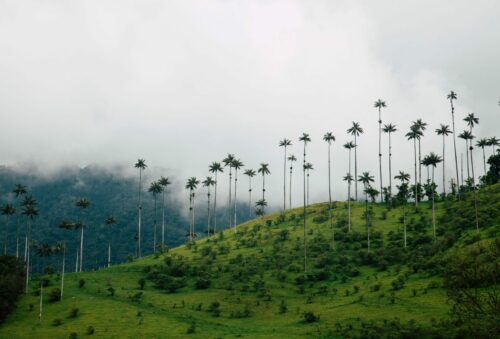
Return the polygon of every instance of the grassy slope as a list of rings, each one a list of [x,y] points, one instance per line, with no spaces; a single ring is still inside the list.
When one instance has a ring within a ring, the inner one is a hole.
[[[422,273],[410,274],[404,289],[391,291],[391,282],[399,275],[409,270],[405,266],[391,265],[387,270],[379,272],[374,267],[358,266],[360,274],[343,282],[332,272],[334,278],[312,284],[306,282],[306,293],[299,293],[294,279],[299,273],[287,273],[286,281],[280,282],[276,277],[277,269],[269,268],[264,271],[262,278],[271,297],[269,302],[250,291],[241,292],[243,283],[236,284],[232,290],[226,287],[232,279],[229,274],[223,274],[206,290],[193,289],[194,279],[188,279],[188,286],[171,295],[154,287],[152,281],[147,281],[141,303],[131,301],[128,296],[139,292],[138,279],[144,276],[144,269],[147,265],[162,264],[162,257],[150,257],[94,272],[74,273],[66,275],[64,300],[56,303],[45,302],[43,322],[38,322],[38,308],[39,298],[31,295],[21,298],[17,309],[0,329],[0,337],[11,338],[27,337],[46,338],[67,338],[70,332],[77,332],[80,338],[90,324],[95,328],[95,337],[119,338],[131,338],[144,337],[152,338],[185,336],[187,328],[194,322],[197,330],[191,336],[208,337],[299,337],[307,334],[319,337],[330,335],[337,322],[356,324],[361,320],[380,320],[398,317],[403,321],[413,319],[422,324],[428,324],[432,318],[446,318],[448,310],[445,292],[440,288],[428,288],[431,282],[440,282],[440,278]],[[224,231],[224,239],[215,242],[231,245],[230,253],[217,256],[215,263],[227,263],[239,254],[246,258],[260,258],[269,252],[275,242],[276,234],[283,229],[289,230],[289,239],[281,250],[287,254],[294,255],[292,247],[298,240],[302,241],[302,223],[289,221],[270,227],[265,226],[265,219],[275,219],[279,214],[271,214],[262,219],[257,219],[238,226],[240,233],[248,234],[257,223],[262,225],[258,246],[250,247],[238,246],[236,234],[231,230]],[[386,220],[381,220],[380,216],[385,207],[377,204],[374,208],[373,229],[382,232],[384,243],[390,231],[402,233],[402,225],[398,222],[401,212],[400,208],[389,211]],[[328,240],[332,233],[327,222],[319,224],[312,221],[314,217],[324,212],[325,204],[309,206],[308,227],[315,235],[309,235],[309,239],[321,232]],[[197,251],[183,246],[171,250],[168,255],[175,253],[184,256],[193,263],[201,262],[200,248],[215,240],[202,239],[197,242]],[[363,204],[357,202],[353,207],[353,230],[364,233]],[[303,323],[303,311],[311,311],[321,316],[321,321],[311,324]],[[229,316],[231,311],[243,310],[247,303],[252,315],[247,318],[236,319]],[[212,301],[220,301],[221,317],[213,317],[206,309]],[[338,203],[334,213],[335,220],[345,214],[345,203]],[[76,319],[68,319],[68,313],[75,306],[82,312]],[[278,312],[282,299],[286,303],[288,310],[284,315]],[[57,327],[51,325],[54,318],[62,318],[63,324]],[[381,284],[380,291],[372,292],[369,288],[377,282]],[[422,214],[431,214],[427,203],[422,203]],[[302,248],[296,254],[296,264],[301,265]],[[77,281],[83,277],[86,282],[85,287],[79,289]],[[111,284],[117,292],[110,297],[107,289]],[[374,251],[384,245],[375,241],[371,244]],[[46,293],[59,284],[56,276]],[[419,217],[409,208],[408,220]],[[327,286],[328,292],[323,294],[317,292],[321,286]],[[437,206],[438,215],[445,212],[440,202]],[[301,209],[287,211],[288,217],[291,213],[300,214]],[[310,258],[309,263],[312,269],[315,258]],[[29,311],[29,304],[34,304],[34,310]],[[37,288],[35,280],[30,288]],[[195,309],[202,302],[202,310]],[[431,224],[426,231],[431,235]],[[356,285],[360,290],[353,294]]]

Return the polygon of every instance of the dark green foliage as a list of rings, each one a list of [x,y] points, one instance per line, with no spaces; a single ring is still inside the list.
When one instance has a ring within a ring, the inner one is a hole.
[[[51,303],[60,301],[61,289],[59,288],[55,288],[51,290],[48,296],[48,301]]]
[[[87,334],[85,335],[93,335],[95,332],[95,330],[93,326],[88,326],[85,333]]]
[[[142,291],[143,290],[145,285],[146,281],[144,278],[140,278],[138,281],[139,287]]]
[[[109,294],[109,296],[114,296],[115,292],[115,290],[111,285],[107,290]]]
[[[129,299],[133,302],[135,302],[140,303],[143,293],[144,292],[138,292],[128,296]]]
[[[492,185],[497,183],[500,182],[500,152],[496,151],[498,152],[494,155],[489,157],[487,161],[487,162],[490,166],[486,175],[482,180],[486,185]]]
[[[24,292],[25,272],[21,261],[12,256],[0,256],[0,323],[2,323],[6,316],[15,308],[15,304],[19,295]]]
[[[219,317],[221,312],[220,309],[220,303],[217,301],[215,301],[210,304],[208,308],[208,312],[212,314],[215,317]]]
[[[58,318],[54,319],[52,322],[52,326],[56,326],[55,327],[62,325],[63,323],[62,319]]]
[[[316,315],[311,311],[307,311],[303,313],[303,315],[304,321],[308,323],[312,323],[316,322],[320,320],[320,317]]]
[[[187,328],[186,332],[187,334],[191,334],[195,333],[196,329],[196,325],[193,321],[190,326]]]
[[[79,309],[77,308],[72,308],[70,312],[68,317],[71,318],[75,318],[77,317],[79,313]]]
[[[279,313],[282,314],[286,313],[288,309],[286,305],[284,300],[282,300],[279,306]]]
[[[71,334],[70,332],[69,339],[76,339],[78,338],[78,334],[76,332],[72,332]]]
[[[85,280],[84,279],[80,279],[79,282],[79,288],[83,288],[85,285]]]
[[[399,276],[399,277],[391,282],[392,288],[394,290],[399,290],[403,288],[405,284],[405,278],[403,276]]]
[[[197,289],[206,289],[210,287],[211,283],[211,282],[210,278],[206,277],[200,277],[195,283],[196,290]]]

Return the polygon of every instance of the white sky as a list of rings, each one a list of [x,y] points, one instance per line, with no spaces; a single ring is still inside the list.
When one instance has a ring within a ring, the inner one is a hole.
[[[260,162],[270,163],[271,174],[267,192],[272,204],[280,203],[282,184],[282,149],[276,146],[285,137],[295,142],[291,150],[301,160],[301,147],[297,139],[302,132],[310,133],[313,140],[309,147],[310,161],[316,166],[311,176],[311,201],[321,201],[327,198],[326,145],[321,136],[331,130],[338,139],[333,148],[334,199],[345,199],[345,183],[340,180],[347,171],[347,151],[340,146],[350,139],[345,133],[352,120],[359,121],[365,130],[359,141],[359,172],[369,170],[378,179],[377,113],[372,103],[380,96],[389,106],[383,112],[383,121],[397,124],[399,130],[393,137],[393,175],[400,169],[413,173],[412,144],[403,137],[412,121],[421,118],[430,125],[422,142],[423,153],[441,152],[441,140],[433,133],[440,123],[452,124],[446,94],[452,89],[458,93],[456,114],[457,132],[466,128],[462,119],[468,112],[475,112],[481,121],[474,134],[480,137],[499,135],[500,95],[500,2],[496,1],[180,1],[0,1],[0,164],[11,165],[33,163],[51,172],[64,165],[132,166],[137,158],[145,158],[155,174],[174,175],[181,185],[190,176],[206,176],[209,162],[220,160],[229,152],[234,153],[249,167],[256,168]],[[383,135],[384,179],[387,183],[387,138]],[[301,176],[295,175],[295,200],[300,202]],[[482,161],[476,151],[476,174],[482,174]],[[448,178],[453,172],[451,152],[447,156]],[[246,197],[246,179],[240,189],[242,200]],[[453,142],[450,136],[446,146],[451,151]],[[460,150],[465,152],[462,140],[457,140]]]

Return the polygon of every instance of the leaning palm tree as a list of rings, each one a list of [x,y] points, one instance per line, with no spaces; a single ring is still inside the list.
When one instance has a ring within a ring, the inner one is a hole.
[[[236,157],[232,154],[228,154],[226,158],[223,159],[224,167],[229,167],[229,188],[228,209],[228,213],[227,211],[228,219],[228,227],[231,227],[231,220],[232,220],[231,216],[231,212],[232,190],[231,192],[232,184],[232,164],[235,158]]]
[[[332,203],[331,182],[331,143],[335,141],[335,137],[332,132],[328,132],[323,136],[323,140],[327,142],[328,144],[328,182],[329,204],[329,221],[330,227],[333,231],[332,209]]]
[[[297,161],[297,159],[293,154],[288,157],[288,161],[290,162],[290,166],[289,168],[290,172],[289,185],[289,204],[290,210],[292,207],[292,180],[293,166],[293,162]]]
[[[188,181],[185,187],[187,189],[189,189],[190,204],[189,208],[190,214],[190,224],[189,237],[189,241],[192,242],[195,235],[194,228],[194,209],[195,203],[194,205],[195,195],[195,189],[196,189],[199,182],[196,177],[191,177]]]
[[[348,133],[354,136],[354,143],[355,163],[355,173],[354,177],[357,177],[357,137],[364,132],[363,129],[358,122],[352,122],[352,127],[347,130]],[[355,200],[357,200],[358,196],[357,180],[355,180]]]
[[[396,179],[401,181],[401,185],[398,187],[401,194],[400,194],[399,198],[403,200],[402,202],[403,210],[403,226],[404,244],[404,248],[408,247],[407,246],[407,237],[406,216],[406,212],[405,207],[407,202],[408,196],[408,185],[410,178],[410,174],[406,173],[402,171],[399,171],[399,174],[394,177]]]
[[[435,167],[436,169],[437,164],[441,162],[442,158],[434,153],[432,152],[424,158],[426,166],[431,166],[432,175],[431,178],[432,178],[431,183],[431,190],[430,188],[432,199],[432,211],[433,233],[433,237],[435,241],[436,239],[436,231],[435,210],[435,192],[434,171]]]
[[[237,183],[238,179],[237,178],[237,174],[239,169],[245,165],[238,159],[234,159],[232,163],[232,168],[234,168],[234,174],[235,172],[234,181],[234,208],[233,227],[236,227],[237,221]]]
[[[440,128],[436,129],[435,132],[443,137],[443,143],[442,160],[443,164],[442,168],[443,174],[442,173],[443,187],[443,197],[447,196],[446,195],[445,174],[445,137],[449,135],[449,134],[453,132],[450,130],[448,125],[440,124]]]
[[[18,202],[18,206],[22,206],[20,204],[21,200],[20,202],[21,197],[27,194],[27,190],[26,186],[20,184],[16,184],[12,192],[14,193]],[[20,257],[19,256],[19,214],[16,214],[16,258]],[[20,210],[20,209],[21,208],[17,209]]]
[[[27,218],[27,230],[26,235],[27,243],[29,244],[31,240],[31,226],[33,221],[36,216],[38,216],[38,210],[36,207],[36,202],[33,202],[33,203],[25,205],[23,208],[23,210],[22,214],[26,216]],[[26,257],[26,294],[28,291],[29,276],[30,268],[30,251],[29,246],[27,246]]]
[[[83,243],[84,231],[83,233],[84,227],[84,222],[83,217],[84,211],[90,206],[90,202],[89,200],[85,198],[81,198],[80,200],[76,202],[76,206],[81,209],[80,210],[80,220],[79,220],[82,225],[81,228],[80,239],[79,266],[79,272],[82,272],[83,268]]]
[[[500,140],[495,137],[492,137],[488,139],[488,145],[491,146],[492,146],[492,155],[495,155],[495,147],[496,147],[500,146]]]
[[[162,217],[161,238],[161,245],[162,249],[164,248],[165,244],[165,193],[168,185],[172,184],[171,183],[168,178],[169,177],[164,177],[162,176],[158,181],[162,188]]]
[[[486,160],[484,147],[488,146],[488,139],[484,138],[480,138],[482,139],[477,140],[476,145],[477,147],[481,147],[482,148],[483,162],[484,171],[484,175],[486,175],[487,172],[486,167]]]
[[[139,171],[139,181],[138,202],[138,228],[137,233],[138,237],[137,244],[137,255],[140,259],[141,255],[141,234],[142,212],[142,204],[141,200],[142,186],[142,171],[144,171],[147,167],[147,166],[144,159],[138,159],[134,167],[138,169]]]
[[[389,149],[388,147],[389,159],[389,197],[393,198],[392,197],[392,170],[391,163],[392,155],[391,134],[397,131],[396,125],[394,125],[392,123],[384,125],[383,130],[384,133],[388,133],[388,141]]]
[[[265,200],[265,175],[266,175],[270,174],[269,165],[270,164],[265,163],[261,163],[259,168],[258,171],[262,176],[262,180],[263,186],[262,190],[263,194],[262,196],[262,200]]]
[[[252,179],[256,174],[256,172],[252,169],[248,169],[244,171],[244,175],[247,175],[249,179],[249,190],[248,188],[249,196],[249,215],[251,214],[252,208]]]
[[[303,133],[301,137],[299,137],[299,141],[301,141],[304,143],[303,156],[303,220],[304,242],[304,272],[307,272],[307,245],[306,222],[306,217],[307,213],[306,204],[306,150],[307,143],[311,142],[311,139],[308,133]]]
[[[218,181],[217,176],[218,178],[218,172],[223,172],[223,168],[221,164],[218,162],[212,162],[212,163],[209,167],[209,171],[214,174],[215,178],[214,197],[214,209],[213,207],[214,213],[214,228],[213,232],[215,235],[217,228],[217,187]]]
[[[422,119],[417,119],[417,120],[413,122],[413,127],[421,132],[418,136],[417,140],[418,142],[418,150],[419,156],[418,154],[419,167],[418,165],[419,173],[419,177],[418,181],[420,185],[421,183],[421,139],[424,135],[423,133],[426,129],[427,123],[423,122]]]
[[[382,202],[383,198],[382,197],[383,188],[382,173],[382,164],[381,157],[382,159],[381,146],[381,142],[382,124],[381,113],[381,109],[387,107],[385,102],[380,99],[379,99],[374,103],[374,107],[378,109],[379,117],[378,121],[379,125],[379,155],[378,153],[379,159],[379,165],[380,185],[380,201]]]
[[[287,147],[292,145],[292,144],[291,140],[285,138],[279,142],[279,147],[283,147],[284,149],[284,173],[283,196],[284,199],[283,202],[283,210],[286,210],[286,179],[287,159]]]
[[[207,236],[210,236],[211,230],[210,224],[211,218],[210,197],[211,199],[211,186],[215,186],[215,182],[211,177],[207,176],[205,180],[202,183],[204,187],[207,187]]]
[[[418,202],[419,198],[418,195],[417,174],[417,156],[416,141],[419,137],[422,132],[413,126],[410,127],[410,132],[407,133],[406,136],[408,140],[413,140],[414,148],[414,172],[415,170],[414,177],[414,186],[415,193],[414,191],[415,201],[415,208],[419,207],[418,206]]]
[[[113,226],[117,224],[117,220],[113,217],[115,216],[109,216],[104,221],[108,228],[108,230]],[[110,267],[111,265],[111,237],[109,237],[108,240],[108,256],[107,267]]]
[[[368,219],[368,194],[371,187],[369,183],[374,181],[374,177],[369,174],[371,173],[367,172],[363,172],[358,178],[358,182],[359,181],[364,184],[365,202],[365,225],[367,232],[367,242],[368,254],[370,251],[370,231]]]
[[[154,209],[153,230],[153,253],[156,253],[156,251],[157,245],[156,247],[157,239],[157,198],[158,194],[162,193],[163,188],[160,184],[160,183],[155,181],[151,183],[148,192],[152,193],[154,201]]]
[[[458,186],[459,184],[459,177],[458,162],[456,146],[456,135],[454,117],[454,109],[453,100],[457,100],[457,94],[453,91],[449,91],[451,92],[447,95],[447,99],[450,101],[452,118],[452,128],[454,147],[455,166],[456,170],[456,182]],[[459,190],[456,191],[459,192]]]
[[[310,186],[309,182],[310,176],[310,170],[314,170],[313,166],[311,163],[307,162],[305,165],[306,174],[307,178],[307,184],[306,182],[307,187],[306,200],[307,205],[309,205],[309,196]]]
[[[343,180],[348,182],[348,196],[347,200],[348,204],[348,232],[351,232],[351,199],[350,192],[351,182],[353,181],[353,177],[349,174],[351,173],[347,173],[346,176],[344,176]]]
[[[13,205],[8,203],[1,208],[1,214],[6,216],[5,232],[4,241],[4,255],[7,255],[8,231],[11,217],[16,213],[16,211]]]
[[[475,137],[472,135],[473,129],[473,127],[479,123],[479,118],[476,117],[474,113],[469,113],[466,118],[463,119],[467,124],[469,127],[469,131],[471,135],[471,140],[469,144],[470,158],[473,185],[475,188],[475,174],[474,170],[473,153],[473,146],[472,139]]]

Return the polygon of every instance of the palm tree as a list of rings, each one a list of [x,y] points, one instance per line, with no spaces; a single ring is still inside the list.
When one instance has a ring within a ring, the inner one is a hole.
[[[392,197],[392,169],[391,164],[392,152],[391,137],[391,133],[393,133],[397,131],[396,125],[394,125],[392,123],[384,125],[383,130],[384,133],[388,133],[389,149],[389,197],[393,198]]]
[[[29,239],[28,232],[29,234],[29,229],[28,224],[29,222],[28,219],[25,228],[25,239],[24,258],[26,263],[28,255],[29,249]],[[24,208],[31,205],[34,206],[37,204],[35,200],[32,196],[25,196],[20,205]]]
[[[443,164],[442,168],[443,174],[443,197],[447,196],[446,195],[445,174],[445,137],[449,135],[449,134],[453,132],[450,130],[448,125],[440,124],[440,128],[436,129],[435,131],[438,135],[442,135],[443,139],[443,145],[442,160]]]
[[[370,186],[370,182],[374,182],[374,177],[369,174],[371,173],[367,172],[363,172],[361,176],[358,177],[358,181],[359,181],[364,184],[365,200],[365,226],[367,230],[367,240],[368,254],[370,251],[370,232],[368,218],[368,195]]]
[[[267,205],[267,203],[265,199],[261,199],[256,202],[256,214],[262,216],[265,214],[265,208]]]
[[[134,165],[139,171],[139,177],[138,208],[138,229],[137,236],[138,234],[137,247],[137,255],[140,259],[141,255],[141,233],[142,211],[142,205],[141,201],[142,185],[142,171],[144,171],[147,167],[147,166],[144,159],[138,159],[136,164]]]
[[[421,139],[424,135],[423,133],[426,129],[427,123],[423,122],[422,119],[417,119],[417,120],[413,122],[413,127],[421,132],[418,136],[417,138],[418,144],[418,150],[419,154],[418,158],[419,164],[419,177],[418,181],[420,185],[421,183]]]
[[[284,147],[284,180],[283,189],[284,199],[283,204],[284,202],[283,209],[284,210],[286,210],[286,178],[287,158],[287,147],[292,145],[292,144],[291,140],[285,138],[279,142],[279,147]]]
[[[475,137],[472,135],[473,127],[479,123],[479,118],[476,117],[474,113],[469,113],[466,118],[463,119],[467,124],[469,126],[469,130],[471,135],[471,140],[469,144],[470,155],[470,159],[472,175],[473,186],[475,187],[475,175],[474,171],[473,152],[473,146],[472,139]]]
[[[108,229],[112,228],[110,227],[117,224],[117,222],[114,216],[109,216],[109,217],[105,219],[105,223],[108,227]],[[108,256],[107,267],[110,267],[111,265],[111,238],[112,237],[108,238]]]
[[[195,235],[194,230],[194,209],[195,189],[196,189],[199,182],[196,177],[191,177],[188,181],[185,187],[187,189],[189,189],[190,195],[189,193],[190,199],[190,205],[189,210],[191,215],[190,216],[190,224],[189,237],[189,241],[192,242]]]
[[[394,177],[396,179],[401,181],[401,186],[398,187],[400,192],[403,194],[400,198],[404,199],[403,200],[402,207],[403,205],[403,215],[404,235],[404,248],[408,247],[407,246],[407,238],[406,217],[406,213],[405,208],[407,200],[408,194],[408,185],[410,178],[410,174],[406,173],[402,171],[399,171],[399,174]]]
[[[232,154],[228,154],[226,158],[224,160],[223,158],[224,167],[229,167],[229,189],[228,210],[228,227],[231,227],[231,219],[232,221],[231,214],[231,204],[232,196],[231,192],[232,184],[232,164],[235,158],[236,157]]]
[[[63,255],[61,271],[61,293],[60,297],[62,301],[64,288],[65,266],[66,248],[66,242],[65,240],[62,244],[60,243],[58,248],[59,254],[62,249]],[[76,225],[66,220],[64,220],[59,226],[59,228],[66,230],[70,230],[74,229],[75,226]]]
[[[489,146],[492,146],[493,155],[495,155],[495,147],[500,146],[500,140],[495,137],[492,137],[488,139],[488,142]]]
[[[81,198],[80,200],[76,202],[76,206],[81,209],[80,210],[80,221],[81,225],[80,229],[81,229],[80,240],[80,244],[79,261],[80,259],[79,267],[79,271],[82,272],[83,268],[83,233],[84,227],[83,214],[86,209],[90,206],[90,202],[89,200],[85,198]]]
[[[237,172],[240,168],[244,166],[244,164],[238,159],[234,159],[232,163],[232,169],[233,167],[235,172],[234,189],[234,212],[233,227],[236,227],[237,221],[237,195],[237,180],[238,182],[237,176]]]
[[[218,178],[218,172],[223,172],[223,170],[222,165],[218,162],[212,162],[212,163],[209,167],[209,171],[214,174],[215,178],[214,197],[214,228],[213,232],[215,235],[217,228],[217,185],[218,181],[217,176]]]
[[[476,145],[477,147],[481,147],[482,148],[483,160],[484,171],[484,175],[486,175],[487,171],[486,169],[486,165],[485,150],[484,149],[487,145],[488,147],[488,139],[484,138],[480,138],[482,139],[477,140]]]
[[[154,212],[153,233],[153,253],[157,252],[156,251],[157,233],[157,198],[158,194],[162,193],[163,188],[162,187],[159,183],[160,182],[152,182],[149,187],[148,192],[152,193],[154,201]]]
[[[419,207],[418,206],[418,202],[419,198],[418,196],[417,175],[417,159],[416,140],[418,139],[422,132],[413,126],[410,127],[410,132],[407,133],[406,136],[408,140],[413,140],[414,146],[414,167],[415,175],[414,180],[415,184],[414,190],[415,188],[415,208]]]
[[[332,210],[332,203],[331,182],[331,143],[335,141],[335,137],[332,132],[328,132],[323,136],[323,140],[327,142],[328,144],[328,181],[329,203],[329,215],[330,227],[333,231]]]
[[[308,161],[305,165],[305,169],[307,174],[306,173],[307,179],[307,195],[306,202],[307,200],[307,205],[309,205],[309,190],[310,186],[309,184],[310,170],[314,170],[313,165],[310,163]]]
[[[32,244],[36,252],[40,258],[47,257],[49,257],[53,252],[53,247],[46,243],[43,244],[39,246],[38,247],[36,244]],[[39,313],[39,319],[40,323],[42,321],[43,307],[43,294],[44,280],[42,277],[40,280],[40,292]]]
[[[307,244],[306,223],[306,216],[307,212],[306,205],[306,155],[306,149],[307,143],[311,142],[311,139],[308,133],[303,133],[301,137],[299,137],[299,141],[301,141],[304,143],[303,158],[303,220],[304,242],[304,272],[307,272]]]
[[[249,191],[248,189],[249,195],[249,214],[251,214],[252,208],[252,179],[256,174],[256,172],[252,169],[248,169],[244,171],[244,175],[247,175],[249,179]]]
[[[456,180],[458,186],[459,184],[459,180],[458,161],[456,147],[456,135],[454,117],[454,109],[453,100],[457,100],[457,94],[453,91],[449,91],[451,92],[447,95],[447,99],[450,101],[452,118],[452,128],[454,147],[454,152],[456,172]],[[459,190],[456,191],[459,192]]]
[[[351,181],[353,181],[353,177],[348,172],[346,176],[344,176],[343,180],[348,182],[348,200],[347,198],[348,206],[348,232],[351,232],[351,198],[350,193]]]
[[[158,181],[162,188],[162,219],[161,238],[161,242],[162,250],[165,245],[165,236],[164,238],[165,232],[165,192],[167,188],[167,186],[171,184],[171,183],[168,178],[169,177],[164,177],[162,176]]]
[[[469,162],[469,139],[472,142],[473,137],[470,131],[464,130],[460,135],[459,133],[458,137],[466,141],[466,158],[467,162],[466,166],[467,170],[467,177],[468,181],[471,177],[470,178]]]
[[[424,158],[426,166],[431,166],[432,174],[431,188],[432,202],[432,209],[433,231],[433,237],[435,241],[436,239],[436,231],[435,210],[435,192],[434,171],[435,167],[436,169],[437,164],[441,162],[442,158],[434,153],[432,152]]]
[[[380,201],[382,202],[383,198],[382,197],[382,190],[383,186],[382,177],[382,168],[381,159],[382,155],[381,150],[381,140],[382,124],[381,113],[381,109],[387,107],[385,102],[380,99],[379,99],[374,103],[374,107],[378,109],[379,117],[378,121],[379,125],[379,164],[380,184]]]
[[[257,172],[262,174],[262,179],[263,187],[262,191],[263,193],[262,200],[265,200],[265,175],[270,174],[269,165],[270,164],[265,163],[261,163],[259,168]]]
[[[291,209],[292,207],[292,180],[293,166],[293,162],[298,160],[297,159],[293,154],[288,157],[288,161],[290,162],[290,166],[289,171],[290,169],[289,187],[289,205]]]
[[[2,215],[5,215],[7,219],[5,227],[4,247],[4,255],[7,255],[8,230],[10,222],[12,215],[16,213],[16,211],[13,205],[8,203],[1,208],[1,211]]]
[[[208,199],[207,206],[207,236],[210,236],[210,229],[211,211],[210,204],[211,190],[211,186],[215,186],[215,182],[211,177],[207,176],[205,180],[202,183],[204,187],[207,187],[207,201]]]
[[[21,206],[20,201],[21,197],[27,194],[27,190],[26,186],[20,184],[16,184],[13,190],[13,192],[15,195],[18,202],[18,205]],[[16,217],[16,258],[20,257],[19,256],[19,214],[17,214]]]
[[[354,136],[354,143],[355,163],[355,173],[354,177],[357,177],[357,137],[364,132],[363,129],[358,122],[352,122],[352,127],[347,130],[348,133]],[[355,200],[357,200],[358,196],[357,181],[355,181]]]
[[[23,210],[22,214],[27,217],[27,227],[26,238],[26,242],[28,245],[30,241],[31,229],[31,225],[35,217],[38,216],[38,210],[36,207],[36,201],[31,199],[30,203],[23,206]],[[28,291],[29,276],[30,262],[30,253],[29,246],[27,246],[25,259],[26,261],[26,294]],[[26,197],[26,199],[31,197]]]

